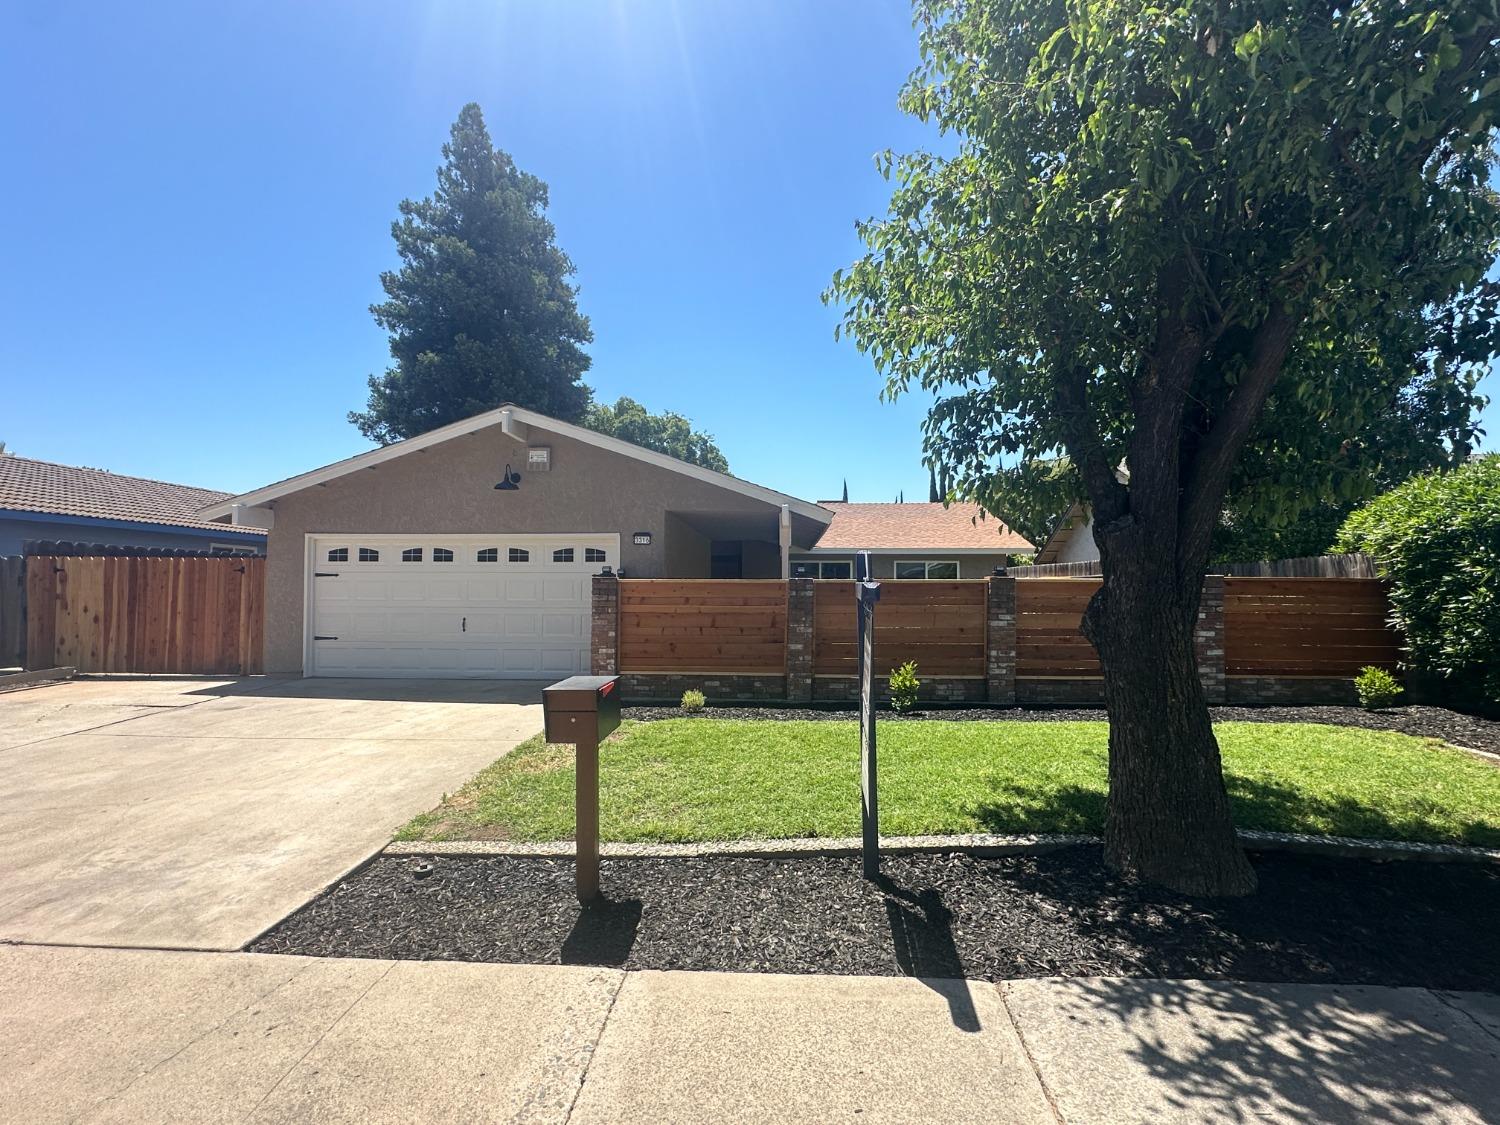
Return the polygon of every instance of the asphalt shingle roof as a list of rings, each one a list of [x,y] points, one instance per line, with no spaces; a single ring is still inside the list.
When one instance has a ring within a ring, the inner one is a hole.
[[[955,503],[946,507],[940,503],[849,503],[819,500],[819,505],[834,512],[833,519],[816,544],[817,549],[985,549],[1002,552],[1031,550],[1033,545],[993,516],[987,516],[977,504]]]
[[[11,455],[0,455],[0,509],[90,518],[132,521],[203,529],[230,530],[227,525],[202,520],[195,514],[204,507],[230,498],[231,493],[111,473],[103,470],[64,465]],[[257,533],[257,528],[235,527],[233,531]]]

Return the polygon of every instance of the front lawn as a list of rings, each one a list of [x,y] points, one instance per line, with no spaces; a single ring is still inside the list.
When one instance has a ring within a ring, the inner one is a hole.
[[[603,746],[601,758],[601,826],[606,840],[638,842],[858,836],[857,725],[851,722],[786,722],[680,719],[626,724]],[[1500,769],[1437,742],[1394,733],[1320,725],[1230,722],[1216,726],[1237,823],[1243,828],[1500,847]],[[1101,831],[1106,787],[1107,724],[1103,722],[926,722],[882,723],[879,728],[881,828],[884,835]],[[436,809],[415,818],[396,837],[403,840],[495,839],[541,841],[572,837],[572,747],[545,745],[538,736],[490,766]]]

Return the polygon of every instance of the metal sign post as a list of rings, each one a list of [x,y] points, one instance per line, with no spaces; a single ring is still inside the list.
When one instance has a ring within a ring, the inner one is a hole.
[[[879,876],[879,838],[876,737],[873,684],[873,652],[875,604],[880,598],[880,584],[871,578],[870,557],[868,552],[858,552],[856,556],[856,593],[858,632],[858,662],[860,693],[860,774],[863,871],[867,879]]]

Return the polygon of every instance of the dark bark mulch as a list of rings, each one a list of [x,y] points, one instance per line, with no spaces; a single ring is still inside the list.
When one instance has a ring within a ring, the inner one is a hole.
[[[1376,730],[1387,730],[1423,737],[1433,737],[1478,750],[1500,753],[1500,723],[1433,706],[1408,706],[1370,713],[1355,706],[1318,706],[1212,707],[1213,721],[1320,723]],[[646,721],[690,717],[771,720],[854,720],[858,713],[851,707],[809,707],[735,706],[710,707],[691,715],[674,706],[634,706],[623,709],[623,718]],[[1103,721],[1107,716],[1102,708],[996,708],[934,708],[906,715],[880,710],[880,721]]]
[[[1258,894],[1242,900],[1195,900],[1116,878],[1103,869],[1098,847],[1078,847],[1044,855],[985,859],[966,855],[888,857],[878,886],[861,879],[858,858],[604,860],[605,905],[582,912],[574,898],[571,860],[501,858],[381,859],[311,903],[251,946],[254,952],[409,959],[608,964],[628,968],[1005,978],[1088,975],[1356,983],[1500,991],[1500,963],[1493,941],[1500,928],[1500,870],[1487,865],[1365,861],[1266,853],[1253,857],[1261,881]],[[414,875],[419,863],[432,865],[425,879]]]

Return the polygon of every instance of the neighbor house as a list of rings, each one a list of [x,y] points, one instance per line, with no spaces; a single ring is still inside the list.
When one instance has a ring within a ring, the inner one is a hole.
[[[1036,554],[1034,561],[1038,564],[1050,564],[1094,562],[1101,557],[1093,536],[1092,512],[1084,502],[1075,502],[1066,511],[1049,537]]]
[[[930,577],[987,573],[1011,551],[1031,548],[996,520],[976,521],[963,511],[939,518],[931,506],[815,504],[518,407],[506,406],[203,508],[199,517],[268,531],[265,666],[271,672],[363,676],[554,677],[589,670],[591,576],[605,571],[640,578],[781,578],[801,567],[848,561],[858,546],[881,550],[881,564]],[[896,534],[902,513],[861,509],[908,508],[909,535]],[[824,539],[843,525],[825,555]]]
[[[198,552],[241,551],[263,553],[266,536],[262,529],[228,527],[201,517],[199,510],[229,498],[224,492],[123,475],[97,469],[65,465],[0,453],[0,556],[50,551],[59,543],[91,547],[157,549]]]
[[[855,552],[870,551],[873,577],[881,579],[964,579],[985,577],[1007,564],[1011,555],[1030,555],[1034,545],[973,503],[856,503],[823,500],[818,505],[833,512],[833,518],[813,548],[791,554],[792,577],[851,578]]]

